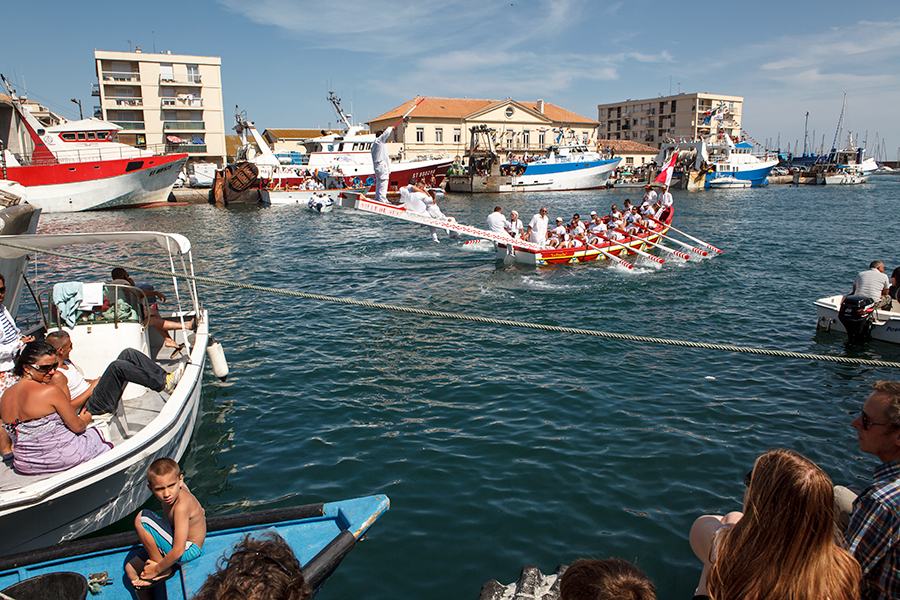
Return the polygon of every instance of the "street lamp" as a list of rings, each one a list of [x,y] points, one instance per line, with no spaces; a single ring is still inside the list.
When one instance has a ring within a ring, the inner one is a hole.
[[[69,100],[79,106],[79,113],[80,119],[83,119],[82,106],[82,105],[81,101],[73,98]]]

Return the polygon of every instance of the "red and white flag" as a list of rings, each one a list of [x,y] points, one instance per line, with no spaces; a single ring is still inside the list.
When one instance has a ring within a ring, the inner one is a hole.
[[[673,154],[667,165],[660,171],[659,175],[655,178],[655,182],[662,184],[668,187],[670,184],[674,169],[678,154],[677,150]]]

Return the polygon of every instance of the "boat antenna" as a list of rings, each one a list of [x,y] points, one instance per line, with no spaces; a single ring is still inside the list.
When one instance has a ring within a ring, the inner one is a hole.
[[[845,109],[846,105],[846,93],[844,93],[844,98],[838,124],[838,126],[833,143],[832,147],[832,151],[836,150],[837,141],[840,137],[842,132],[842,123]]]

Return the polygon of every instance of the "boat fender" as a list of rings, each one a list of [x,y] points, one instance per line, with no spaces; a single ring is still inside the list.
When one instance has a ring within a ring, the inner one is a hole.
[[[209,359],[213,374],[224,382],[229,374],[229,368],[225,357],[224,350],[220,342],[211,336],[208,341],[207,350],[207,354]]]

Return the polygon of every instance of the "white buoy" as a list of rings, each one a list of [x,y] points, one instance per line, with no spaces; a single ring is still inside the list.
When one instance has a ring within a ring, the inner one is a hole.
[[[229,368],[227,363],[222,345],[214,338],[210,336],[208,341],[207,350],[207,354],[209,359],[213,374],[224,382],[229,374]]]

